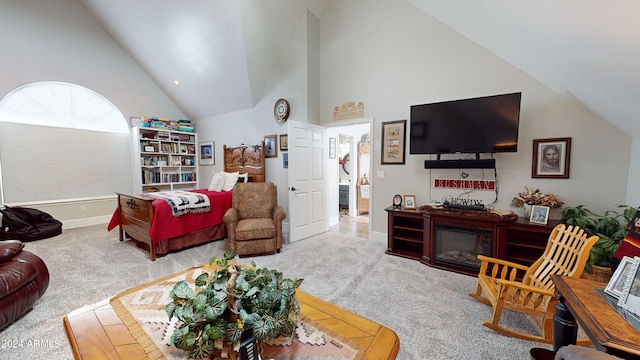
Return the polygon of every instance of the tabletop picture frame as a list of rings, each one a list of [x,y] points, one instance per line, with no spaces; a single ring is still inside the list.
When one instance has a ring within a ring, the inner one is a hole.
[[[203,142],[199,143],[199,165],[215,165],[215,149],[213,140],[208,142]]]
[[[550,207],[537,205],[533,205],[531,209],[530,219],[530,222],[534,223],[543,224],[547,224],[548,222]]]
[[[277,136],[278,135],[274,134],[272,135],[268,135],[264,136],[265,150],[265,158],[276,158],[278,149],[277,148]]]
[[[557,138],[535,139],[533,141],[532,177],[533,178],[546,178],[569,179],[570,162],[571,140],[569,136],[564,138]]]
[[[404,208],[407,209],[416,209],[416,199],[415,195],[404,195],[404,204],[405,204]]]
[[[636,315],[640,316],[640,257],[634,257],[632,262],[631,269],[628,274],[620,297],[618,300],[618,306]]]
[[[381,164],[386,165],[390,164],[403,165],[405,164],[405,156],[406,148],[405,150],[406,126],[406,120],[399,120],[397,121],[382,122],[382,153]]]
[[[608,294],[618,299],[622,296],[622,292],[624,288],[625,282],[628,277],[628,274],[632,271],[633,263],[633,258],[628,256],[624,256],[616,270],[612,276],[604,290]]]

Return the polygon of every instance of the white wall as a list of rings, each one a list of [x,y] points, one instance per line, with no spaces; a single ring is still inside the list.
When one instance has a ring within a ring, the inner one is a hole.
[[[365,106],[365,116],[375,118],[371,143],[381,140],[381,122],[409,118],[409,105],[518,91],[523,92],[518,153],[496,154],[500,188],[497,209],[508,209],[511,198],[525,186],[539,187],[543,191],[557,194],[569,205],[585,204],[597,211],[625,202],[627,176],[632,138],[600,119],[570,97],[555,93],[541,83],[472,42],[406,2],[390,0],[335,0],[321,20],[321,66],[320,117],[322,122],[330,123],[333,107],[349,100],[362,101]],[[386,172],[383,179],[372,177],[373,192],[372,215],[373,231],[386,233],[386,213],[382,210],[390,205],[393,194],[416,194],[418,205],[441,199],[446,195],[458,196],[459,191],[437,191],[429,188],[429,172],[422,167],[427,155],[406,155],[406,165],[380,165],[380,150],[373,148],[374,163],[373,174],[380,170]],[[531,179],[532,139],[572,136],[571,179]],[[471,197],[483,199],[485,203],[493,201],[494,193],[478,192]],[[431,177],[458,175],[446,170],[432,170]]]
[[[0,99],[16,88],[32,82],[43,81],[59,81],[78,84],[99,93],[117,106],[126,118],[145,115],[172,118],[186,118],[182,113],[143,70],[95,20],[77,0],[57,0],[53,1],[0,1],[0,46],[3,54],[0,58]],[[49,212],[64,223],[67,228],[107,222],[116,206],[115,193],[111,199],[79,199],[66,202],[24,204]],[[113,175],[129,178],[131,174],[127,173]],[[121,159],[128,163],[130,159]]]
[[[640,178],[640,137],[635,137],[632,139],[631,156],[629,167],[629,173],[627,185],[627,195],[625,203],[634,206],[640,206],[640,187],[637,185]]]
[[[314,116],[309,114],[310,108],[317,107],[317,99],[309,99],[310,93],[314,93],[317,86],[317,59],[310,59],[308,54],[313,54],[314,50],[308,48],[315,46],[319,23],[313,14],[308,12],[302,19],[261,97],[253,108],[203,119],[197,120],[195,125],[198,132],[199,141],[215,141],[215,166],[200,166],[200,187],[207,187],[211,180],[213,171],[224,171],[222,148],[223,144],[232,147],[242,144],[259,144],[266,135],[279,134],[287,134],[287,123],[279,124],[273,114],[273,107],[278,98],[284,98],[288,100],[291,109],[289,119],[311,124]],[[278,192],[278,202],[288,213],[288,172],[283,166],[283,154],[278,145],[278,158],[267,158],[265,166],[266,180],[276,184]]]

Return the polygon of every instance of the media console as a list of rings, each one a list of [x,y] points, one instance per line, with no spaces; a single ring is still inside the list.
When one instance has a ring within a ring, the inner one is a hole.
[[[549,234],[559,221],[550,220],[547,225],[530,223],[527,219],[516,217],[500,217],[490,212],[448,209],[411,210],[388,207],[388,248],[386,253],[417,260],[429,266],[440,268],[475,276],[479,270],[478,253],[515,262],[528,266],[541,256],[546,246]]]

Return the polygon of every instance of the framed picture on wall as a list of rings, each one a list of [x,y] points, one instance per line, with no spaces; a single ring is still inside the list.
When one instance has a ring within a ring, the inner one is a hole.
[[[283,151],[288,151],[288,134],[281,134],[279,135],[280,139],[280,150]]]
[[[215,165],[214,142],[210,141],[211,142],[205,142],[199,143],[199,152],[200,156],[199,165]]]
[[[405,164],[405,144],[406,120],[400,120],[398,121],[382,122],[382,153],[381,164]]]
[[[571,138],[557,138],[535,139],[533,141],[532,178],[569,178],[570,162]]]
[[[336,158],[336,153],[337,147],[336,142],[336,138],[329,137],[329,158],[332,159]]]
[[[265,158],[273,158],[277,157],[277,137],[274,133],[274,135],[268,135],[264,137],[265,149]]]

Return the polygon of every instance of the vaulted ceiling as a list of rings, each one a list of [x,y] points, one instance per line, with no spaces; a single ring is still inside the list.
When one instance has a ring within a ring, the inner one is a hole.
[[[297,26],[307,9],[320,19],[333,0],[194,0],[186,1],[164,0],[80,0],[113,37],[123,45],[177,105],[191,118],[198,119],[253,107]],[[499,0],[396,0],[408,2],[542,82],[559,93],[572,98],[599,116],[632,136],[640,136],[640,121],[636,120],[640,109],[640,2],[625,0],[569,0],[559,1],[547,0],[525,1]]]

